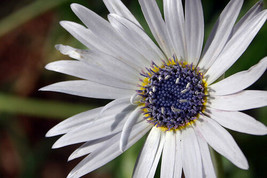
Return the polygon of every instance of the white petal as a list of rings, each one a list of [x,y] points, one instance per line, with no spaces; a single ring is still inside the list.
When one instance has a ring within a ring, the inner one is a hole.
[[[229,69],[242,54],[244,52],[258,32],[264,23],[267,17],[267,10],[265,10],[261,12],[247,23],[241,28],[238,29],[238,30],[228,42],[221,53],[205,75],[206,77],[207,75],[207,83],[210,84],[212,83],[222,75],[225,71]]]
[[[155,0],[139,0],[140,6],[141,4],[142,11],[153,35],[161,48],[164,52],[166,54],[167,58],[171,58],[173,54],[172,49],[171,41],[167,30],[165,22],[164,22],[160,11]]]
[[[232,34],[232,35],[235,34],[238,29],[245,24],[251,19],[255,17],[257,14],[263,10],[263,1],[259,1],[239,20],[237,24],[236,23],[233,29]]]
[[[183,168],[185,176],[185,177],[190,178],[201,178],[202,176],[202,167],[201,156],[200,152],[197,138],[193,129],[193,128],[189,126],[182,130],[182,152]]]
[[[119,149],[119,144],[120,134],[118,134],[118,135],[110,139],[109,142],[102,147],[93,152],[84,159],[72,170],[68,176],[68,178],[73,178],[80,177],[102,166],[108,162],[109,162],[118,156],[122,153]],[[143,137],[151,127],[146,121],[143,122],[138,124],[133,128],[133,132],[131,132],[129,144],[127,145],[127,149],[139,140],[139,139]]]
[[[82,50],[73,48],[69,46],[63,45],[55,45],[56,49],[60,51],[62,54],[70,56],[70,57],[81,61],[91,66],[95,67],[108,73],[113,75],[115,77],[120,78],[124,80],[128,80],[130,82],[136,83],[136,81],[139,76],[139,69],[137,70],[126,61],[122,61],[110,55],[108,55],[100,51],[96,50]]]
[[[141,100],[143,99],[142,96],[138,95],[138,93],[136,93],[132,95],[130,99],[130,103],[133,105],[139,105]]]
[[[242,169],[248,169],[248,163],[245,157],[231,135],[222,127],[217,123],[209,118],[202,116],[203,118],[196,121],[197,126],[196,124],[195,130],[196,130],[201,133],[201,134],[205,139],[211,147],[228,159],[234,164],[238,167]]]
[[[131,21],[137,25],[141,28],[142,28],[138,21],[136,19],[133,15],[121,1],[122,0],[103,0],[110,13],[113,13],[123,17]]]
[[[128,142],[126,146],[126,150],[130,148],[133,144],[141,138],[150,130],[151,130],[152,126],[153,125],[149,124],[146,120],[140,120],[140,123],[139,120],[137,124],[133,126],[132,131],[130,134]],[[119,146],[119,141],[118,144]]]
[[[152,164],[156,165],[158,164],[159,158],[159,156],[157,160],[155,156],[159,153],[161,156],[162,148],[163,144],[162,143],[163,140],[161,134],[161,130],[155,127],[153,127],[149,134],[141,152],[140,153],[134,169],[133,178],[147,177],[151,178],[154,177],[155,169]],[[151,169],[154,168],[154,169],[152,172]]]
[[[198,66],[199,67],[206,70],[207,69],[212,65],[222,50],[228,40],[230,34],[237,18],[243,3],[243,0],[231,0],[225,8],[214,26],[210,36],[209,37],[205,46],[203,54],[204,54]]]
[[[138,106],[129,116],[122,129],[121,137],[120,142],[120,149],[123,153],[125,151],[127,143],[128,143],[130,134],[134,125],[139,121],[143,119],[143,115],[140,116],[141,112],[140,108]]]
[[[176,139],[175,135],[173,131],[169,131],[167,132],[166,133],[166,139],[163,150],[162,157],[161,172],[161,177],[164,178],[173,178],[174,176],[175,161],[176,149]]]
[[[64,28],[76,38],[90,49],[95,51],[99,51],[107,55],[112,56],[124,62],[139,71],[143,66],[142,59],[143,61],[143,56],[141,56],[133,49],[130,46],[123,43],[123,39],[120,38],[115,31],[108,22],[99,17],[95,14],[98,18],[97,19],[98,29],[93,29],[99,33],[97,34],[93,33],[90,29],[88,29],[81,25],[73,22],[65,21],[61,21],[60,23],[63,28]],[[99,25],[103,22],[104,26],[99,27]],[[91,27],[95,27],[95,24],[92,24]],[[83,10],[85,8],[81,6]],[[104,35],[108,35],[109,36],[104,36]],[[90,12],[89,10],[87,9]]]
[[[186,0],[185,3],[185,33],[187,49],[186,59],[189,64],[193,63],[195,65],[197,64],[200,57],[201,52],[203,43],[204,35],[204,22],[203,11],[202,7],[201,0]]]
[[[81,5],[75,3],[70,5],[73,11],[81,20],[94,34],[97,38],[98,41],[102,42],[102,48],[106,47],[109,52],[108,54],[112,55],[115,57],[121,56],[124,60],[128,60],[128,62],[132,64],[140,67],[143,68],[145,59],[144,57],[127,43],[125,41],[115,30],[108,21],[105,20],[101,17],[92,11]],[[100,48],[99,48],[100,51],[102,49]]]
[[[104,116],[100,118],[94,120],[72,130],[60,138],[54,143],[53,148],[57,148],[78,143],[85,142],[93,140],[98,139],[115,134],[121,132],[123,126],[126,121],[126,119],[130,113],[134,110],[134,107],[130,106],[126,106],[122,109],[121,113],[117,113],[110,115]]]
[[[90,49],[97,49],[93,43],[92,45],[91,38],[94,37],[93,33],[89,30],[83,26],[74,22],[65,21],[61,21],[60,24],[63,28],[67,30],[70,34],[82,43]]]
[[[103,107],[101,107],[101,111],[99,112],[97,116],[98,116],[97,119],[101,117],[104,117],[116,114],[118,114],[125,111],[126,110],[130,111],[131,110],[131,108],[129,104],[129,98],[125,97],[127,98],[120,98],[112,101],[105,106]],[[128,110],[129,108],[130,110]]]
[[[84,59],[83,54],[87,52],[88,52],[88,50],[78,49],[72,47],[67,45],[57,44],[59,45],[55,45],[55,48],[62,53],[62,54],[67,55],[72,58],[74,59],[81,60],[82,62],[83,57]]]
[[[267,57],[265,57],[257,64],[251,67],[249,70],[240,72],[230,76],[216,83],[209,86],[211,88],[211,92],[215,94],[213,95],[223,95],[232,94],[240,91],[248,87],[258,80],[264,73],[267,67]]]
[[[154,161],[152,164],[151,168],[147,177],[150,178],[154,178],[158,164],[162,153],[163,147],[165,143],[165,135],[163,132],[161,135],[160,144],[157,151]]]
[[[181,178],[182,172],[182,147],[181,142],[182,138],[181,137],[181,133],[180,131],[176,131],[175,135],[176,143],[175,158],[174,174],[174,178]]]
[[[69,118],[61,122],[55,126],[47,132],[46,137],[50,137],[59,135],[64,134],[81,126],[95,119],[98,114],[103,108],[104,107],[101,107],[80,113]]]
[[[210,106],[212,108],[223,110],[234,111],[238,111],[251,109],[261,107],[263,107],[267,105],[267,91],[247,90],[245,90],[238,93],[230,95],[220,96],[212,96],[213,99],[212,100]]]
[[[249,134],[258,135],[263,135],[267,134],[267,127],[263,124],[256,120],[252,117],[244,113],[240,112],[233,112],[218,110],[209,108],[210,113],[210,117],[215,120],[220,124],[225,127],[232,130]]]
[[[202,161],[204,170],[203,175],[203,177],[208,178],[216,178],[215,170],[213,165],[209,149],[208,145],[206,141],[201,134],[199,134],[196,130],[196,133],[198,141],[201,154]]]
[[[70,33],[77,39],[82,43],[87,46],[90,50],[97,50],[109,55],[113,54],[113,56],[116,56],[118,54],[114,51],[112,50],[110,44],[105,41],[101,40],[90,30],[79,24],[73,22],[65,21],[61,21],[60,23],[63,28],[64,28]],[[135,65],[131,65],[134,66],[137,68],[137,66]],[[124,60],[124,58],[122,59],[119,60]]]
[[[112,14],[108,16],[110,22],[114,28],[118,30],[118,31],[123,37],[131,45],[147,58],[147,60],[150,61],[149,63],[150,65],[152,60],[155,62],[159,65],[161,65],[163,59],[165,59],[165,56],[155,44],[140,27],[128,20],[124,18],[114,14]]]
[[[73,81],[69,81],[56,83],[42,88],[41,87],[40,91],[52,91],[70,94],[85,97],[95,98],[110,99],[115,99],[124,97],[128,96],[130,97],[134,92],[134,90],[128,90],[120,88],[117,88],[97,83],[89,81],[83,80],[75,80]]]
[[[121,98],[114,100],[107,104],[103,107],[102,108],[98,115],[98,117],[100,117],[104,115],[107,115],[107,113],[111,113],[112,115],[112,111],[114,113],[117,113],[117,111],[114,111],[114,108],[118,108],[118,106],[124,106],[125,104],[129,104],[130,99],[128,98],[130,97],[124,97],[126,98]]]
[[[46,69],[53,71],[59,72],[65,74],[66,74],[88,80],[92,82],[94,82],[114,87],[118,87],[126,89],[137,89],[136,87],[136,83],[131,83],[127,82],[127,80],[124,81],[119,78],[114,77],[114,75],[110,74],[95,67],[82,62],[70,60],[63,60],[59,61],[53,62],[46,65]],[[117,69],[114,69],[110,68],[111,72]],[[118,70],[117,73],[119,73]]]
[[[116,136],[118,134],[120,133],[118,133],[114,135],[112,135],[98,139],[90,141],[87,142],[82,145],[77,149],[69,156],[68,161],[70,161],[72,160],[88,154],[99,149],[105,145],[111,138]]]
[[[186,47],[185,43],[184,24],[184,15],[183,6],[181,0],[164,0],[164,14],[167,28],[171,38],[175,52],[175,53],[179,60],[180,59],[184,60],[185,58],[185,53]]]

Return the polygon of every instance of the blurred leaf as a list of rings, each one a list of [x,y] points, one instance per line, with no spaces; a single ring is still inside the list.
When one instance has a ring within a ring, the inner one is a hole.
[[[71,0],[37,0],[27,6],[8,16],[0,21],[0,37],[4,35],[10,31],[18,27],[26,22],[43,13],[63,3],[70,1]]]
[[[60,119],[65,118],[84,111],[94,108],[96,106],[90,105],[86,105],[67,103],[52,101],[46,101],[34,99],[24,98],[18,98],[20,97],[0,93],[0,112],[7,112],[12,113],[23,114],[31,116],[35,116],[42,117]]]

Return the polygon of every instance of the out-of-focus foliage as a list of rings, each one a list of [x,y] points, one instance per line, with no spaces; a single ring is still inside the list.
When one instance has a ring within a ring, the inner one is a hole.
[[[0,5],[0,139],[0,178],[24,177],[63,178],[81,159],[67,163],[67,157],[78,145],[55,150],[50,149],[56,138],[44,138],[45,133],[53,126],[63,119],[83,111],[106,104],[109,101],[83,98],[49,92],[39,92],[38,89],[46,85],[65,80],[71,79],[71,77],[64,75],[44,70],[44,65],[52,61],[67,58],[54,49],[55,44],[65,44],[81,48],[85,48],[81,44],[60,27],[58,23],[61,20],[68,20],[80,22],[68,6],[73,2],[82,4],[106,19],[108,12],[101,0],[21,0],[17,1],[1,0]],[[250,166],[249,171],[240,170],[223,157],[224,177],[235,178],[260,178],[267,177],[266,165],[267,157],[266,151],[267,143],[266,137],[253,136],[232,132],[235,138],[248,159]],[[90,177],[107,178],[111,177],[122,178],[127,178],[131,176],[135,161],[145,139],[145,137],[124,154],[105,166],[85,176]],[[267,27],[265,24],[248,49],[239,60],[226,74],[227,76],[236,72],[247,69],[258,62],[262,57],[266,56],[267,47],[266,42]],[[202,0],[205,18],[205,32],[207,37],[212,27],[228,0],[215,1],[211,0]],[[134,14],[148,33],[150,33],[142,14],[137,0],[122,0]],[[267,108],[246,111],[254,117],[267,125]],[[267,90],[267,79],[265,75],[250,88]],[[257,0],[246,0],[242,9],[242,16]],[[162,5],[161,0],[156,0]],[[156,177],[160,177],[158,171]]]

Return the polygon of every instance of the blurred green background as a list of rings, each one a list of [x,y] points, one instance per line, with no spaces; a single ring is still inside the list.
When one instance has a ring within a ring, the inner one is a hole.
[[[46,178],[64,178],[81,159],[75,160],[67,163],[68,156],[78,145],[71,146],[55,150],[50,149],[56,138],[44,138],[45,133],[52,127],[62,120],[77,113],[106,104],[109,101],[84,98],[49,92],[39,92],[38,88],[57,82],[71,79],[72,77],[44,70],[44,66],[51,61],[69,58],[62,55],[54,48],[54,44],[64,44],[80,48],[85,48],[81,44],[60,27],[58,21],[63,20],[68,20],[80,22],[69,7],[70,3],[76,2],[84,5],[106,19],[108,12],[101,0],[0,0],[0,140],[0,178],[14,178],[18,177],[27,178],[39,177]],[[267,162],[267,141],[266,136],[254,136],[231,132],[248,159],[250,167],[249,171],[240,170],[223,157],[224,177],[233,178],[267,178],[266,166]],[[103,167],[85,176],[89,178],[108,178],[112,177],[121,178],[127,178],[131,176],[135,161],[145,139],[143,139],[124,154]],[[225,74],[227,76],[238,71],[248,69],[266,55],[267,49],[267,24],[260,31],[250,46],[235,65]],[[205,37],[206,39],[214,23],[222,10],[229,0],[202,0],[205,18]],[[137,0],[122,0],[126,5],[140,21],[147,31],[151,35],[141,13]],[[267,107],[246,112],[267,125]],[[249,89],[267,90],[267,79],[266,74]],[[245,0],[241,16],[258,1],[255,0]],[[159,178],[159,170],[155,176]],[[163,2],[158,1],[161,7]]]

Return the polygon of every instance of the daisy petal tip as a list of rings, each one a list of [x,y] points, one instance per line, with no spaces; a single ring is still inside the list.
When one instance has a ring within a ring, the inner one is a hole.
[[[117,19],[113,16],[116,14],[108,14],[107,17],[108,19],[111,23]]]
[[[83,176],[84,175],[83,171],[81,171],[78,169],[75,168],[68,174],[67,178],[78,178]]]
[[[44,87],[41,88],[37,90],[39,91],[48,91],[48,86]]]
[[[59,24],[63,27],[67,25],[67,24],[71,22],[64,20],[60,21]]]
[[[59,140],[57,141],[52,145],[52,149],[57,149],[62,147],[62,144]]]
[[[57,44],[53,47],[55,47],[55,49],[59,51],[62,45],[61,44]]]
[[[244,156],[242,152],[242,156],[238,158],[236,158],[237,162],[235,163],[234,164],[241,169],[246,170],[250,169],[249,168],[249,165],[247,160],[245,156]]]
[[[77,3],[71,3],[71,5],[70,6],[73,12],[77,11],[80,7],[84,7],[83,6]]]
[[[65,29],[70,29],[72,27],[74,27],[72,26],[77,24],[73,22],[65,20],[64,20],[62,21],[60,21],[59,24]]]
[[[52,63],[47,63],[49,64],[45,65],[45,69],[50,70],[51,70],[51,69],[53,65],[52,66],[53,62],[50,62]]]
[[[70,161],[74,160],[76,157],[76,151],[74,152],[69,156],[67,161],[69,162]]]
[[[262,134],[260,135],[267,135],[267,127],[265,125],[264,128],[262,130]]]
[[[108,13],[108,17],[114,19],[120,18],[120,16],[114,13],[110,13],[109,15]]]
[[[61,127],[57,126],[55,126],[49,130],[46,134],[45,137],[52,137],[64,134],[62,132]]]
[[[41,87],[43,88],[38,89],[38,91],[45,91],[44,88],[46,87]]]
[[[125,144],[121,142],[120,145],[120,152],[123,153],[126,149],[126,145]]]
[[[120,153],[122,153],[126,150],[125,149],[124,147],[120,147]]]
[[[267,128],[263,123],[259,122],[258,121],[257,130],[255,129],[254,135],[263,135],[261,136],[266,135],[267,135]]]
[[[70,172],[67,177],[68,178],[74,178],[78,176],[74,176],[78,173],[74,172]]]
[[[45,137],[51,137],[55,136],[55,131],[54,133],[53,129],[50,129],[45,135]]]
[[[121,137],[120,144],[120,152],[123,153],[126,149],[127,141],[127,137],[124,133]]]
[[[244,170],[248,170],[249,169],[249,165],[246,159],[246,162],[242,163],[244,164],[239,167]]]

